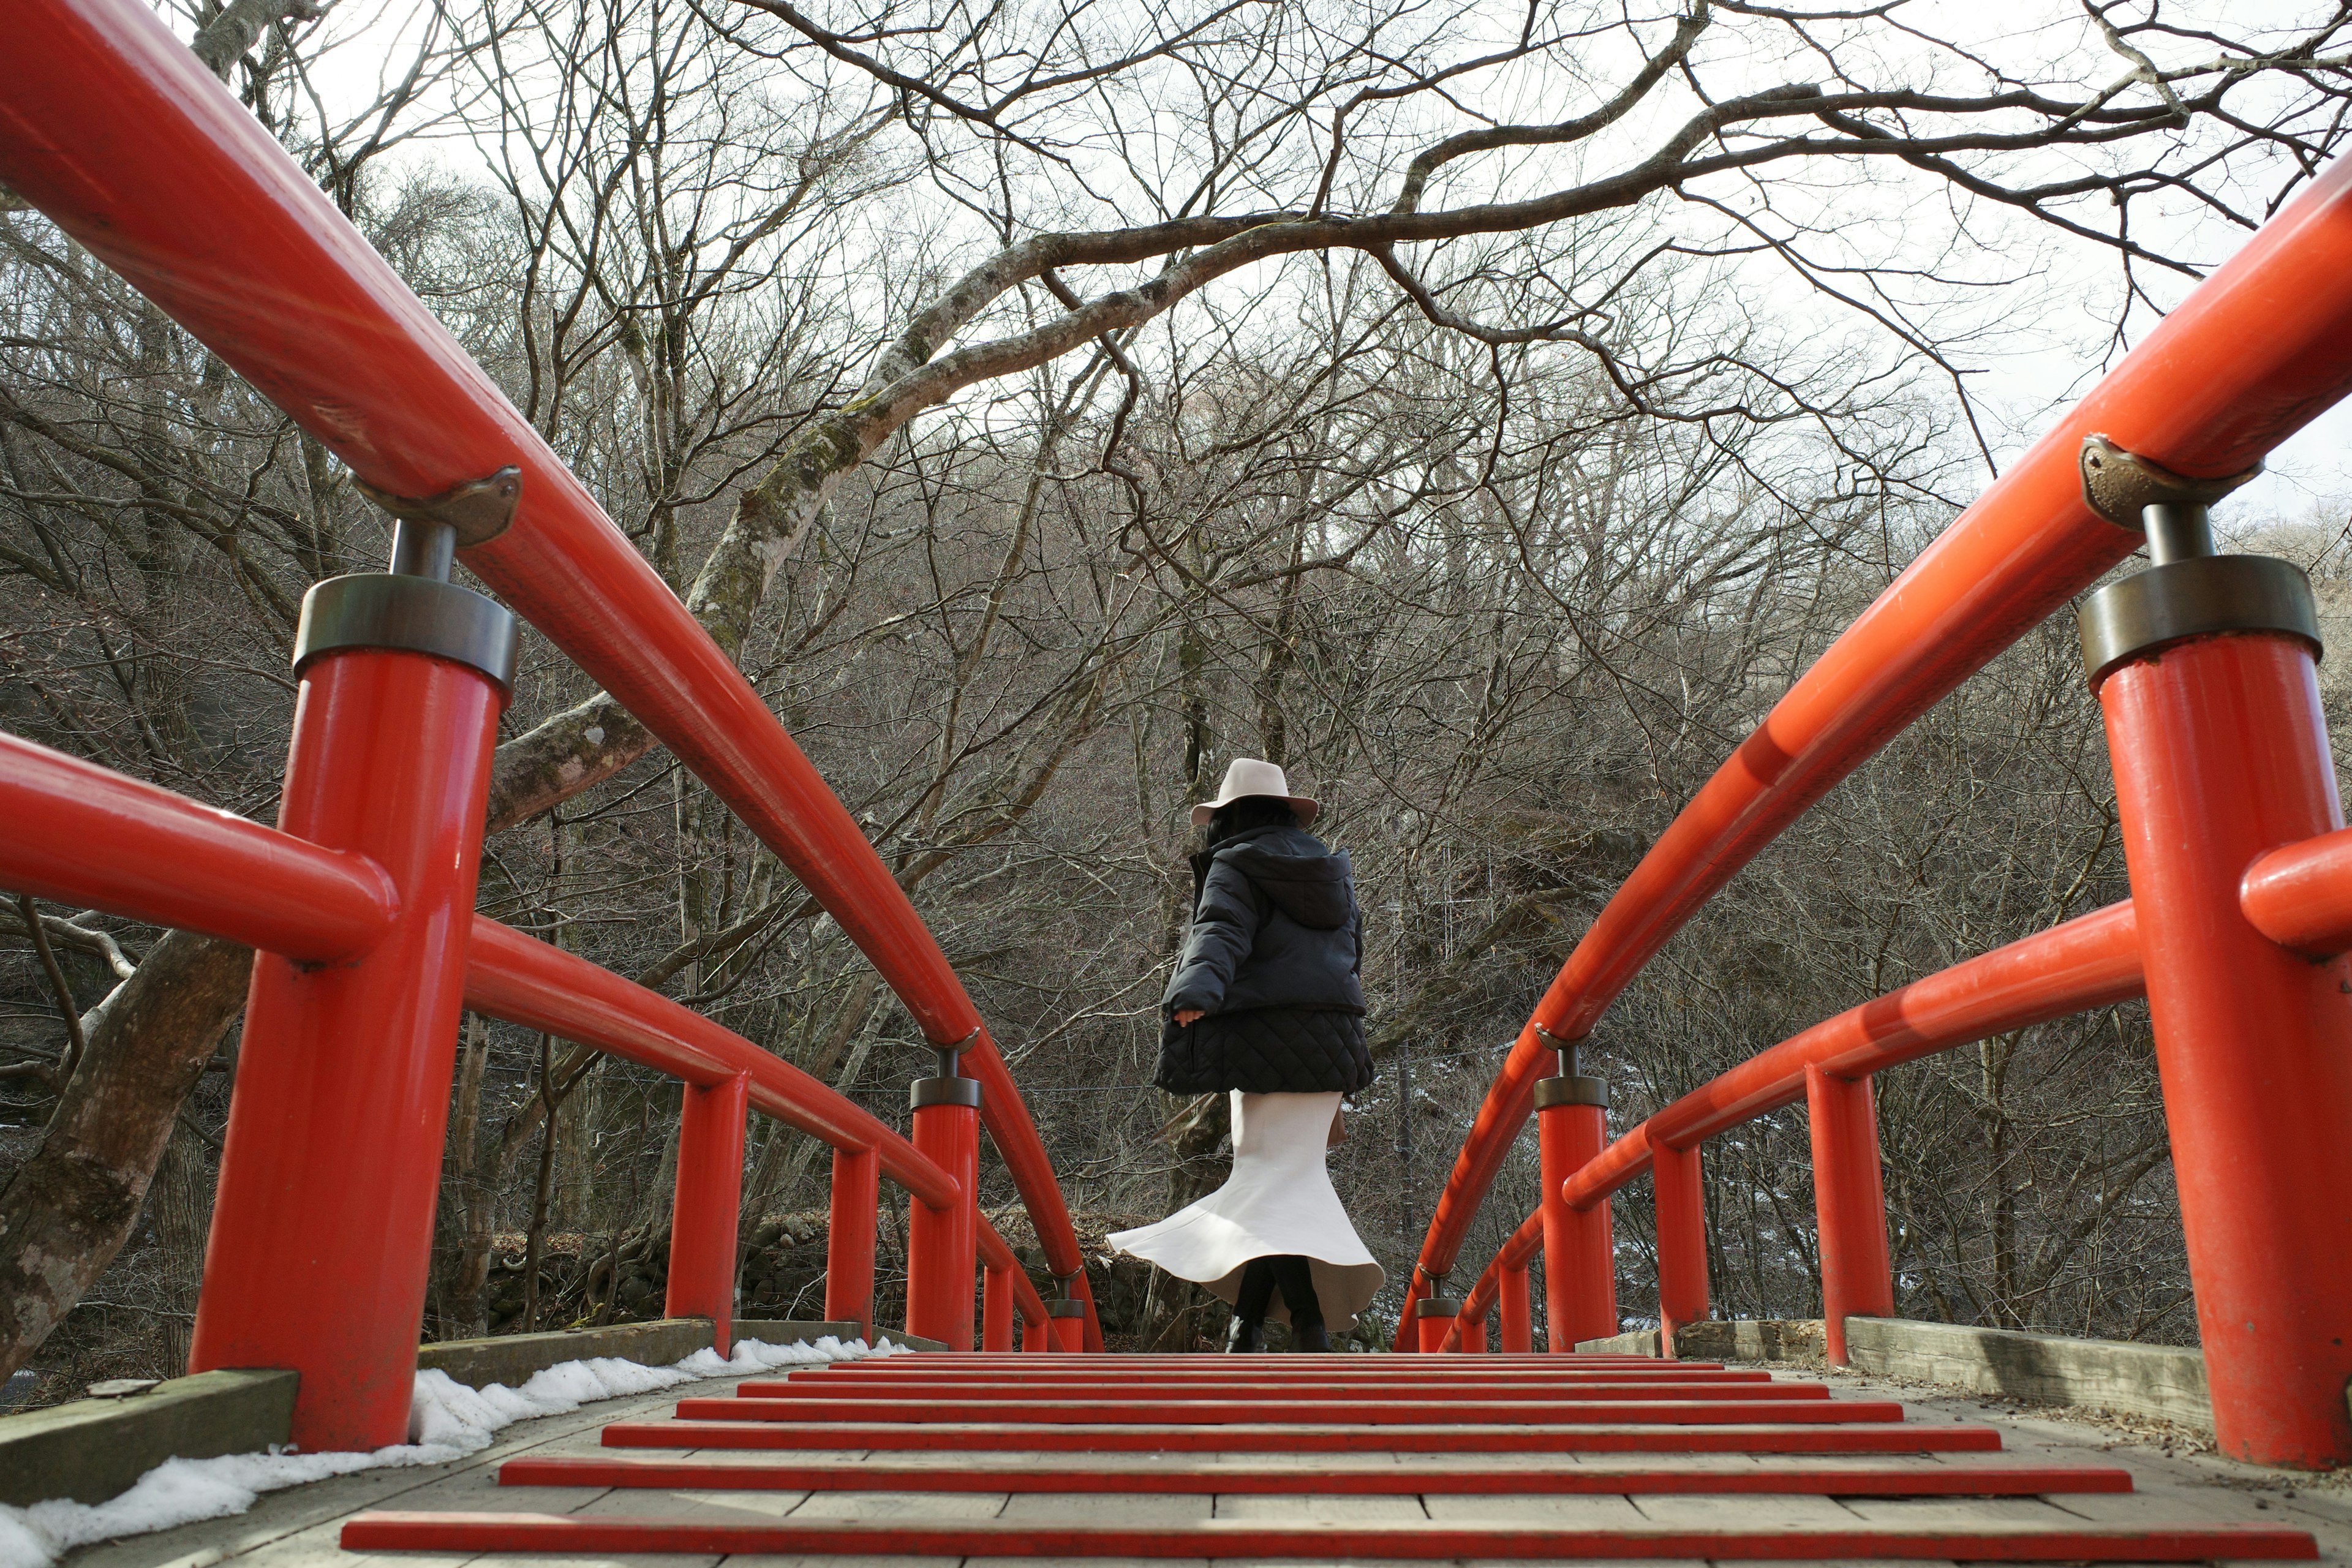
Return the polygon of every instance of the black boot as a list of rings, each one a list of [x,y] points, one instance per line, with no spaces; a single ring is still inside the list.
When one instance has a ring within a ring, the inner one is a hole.
[[[1265,1260],[1288,1310],[1292,1327],[1291,1347],[1294,1351],[1329,1352],[1331,1346],[1318,1300],[1314,1288],[1309,1259],[1296,1255],[1275,1257]]]
[[[1226,1352],[1233,1353],[1255,1352],[1260,1350],[1263,1327],[1275,1287],[1275,1276],[1268,1258],[1261,1258],[1252,1259],[1244,1268],[1234,1305],[1234,1316],[1228,1331]]]

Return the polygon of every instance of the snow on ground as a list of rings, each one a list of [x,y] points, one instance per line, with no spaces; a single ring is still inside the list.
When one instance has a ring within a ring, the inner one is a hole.
[[[363,1469],[445,1463],[488,1447],[497,1432],[520,1420],[569,1413],[597,1400],[642,1394],[696,1380],[751,1373],[791,1364],[812,1364],[901,1352],[886,1336],[875,1347],[826,1336],[814,1342],[779,1345],[744,1340],[729,1359],[707,1348],[668,1367],[651,1367],[614,1357],[567,1362],[541,1371],[518,1389],[494,1384],[476,1391],[437,1370],[421,1371],[415,1381],[408,1443],[363,1453],[304,1454],[282,1451],[167,1461],[148,1471],[129,1491],[96,1506],[57,1499],[21,1509],[0,1504],[0,1568],[48,1568],[63,1552],[86,1544],[245,1512],[259,1494]]]

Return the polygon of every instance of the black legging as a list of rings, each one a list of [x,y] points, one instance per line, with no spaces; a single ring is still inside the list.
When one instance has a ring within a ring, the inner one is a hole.
[[[1323,1322],[1323,1316],[1315,1290],[1307,1258],[1295,1255],[1256,1257],[1244,1265],[1234,1310],[1237,1320],[1253,1326],[1263,1324],[1275,1289],[1279,1289],[1295,1329]]]

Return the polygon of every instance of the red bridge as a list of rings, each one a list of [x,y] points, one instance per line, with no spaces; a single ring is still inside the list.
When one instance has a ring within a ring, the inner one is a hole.
[[[2304,1531],[2140,1509],[2126,1469],[2015,1456],[1990,1426],[1909,1418],[1900,1403],[1673,1356],[1709,1309],[1699,1169],[1706,1139],[1801,1100],[1811,1119],[1829,1363],[1848,1361],[1847,1322],[1893,1314],[1872,1079],[1923,1055],[2144,993],[2152,1016],[2219,1447],[2254,1465],[2330,1468],[2352,1453],[2352,862],[2313,671],[2321,651],[2308,584],[2284,562],[2213,553],[2205,507],[2352,385],[2352,164],[2326,171],[1990,488],[1807,671],[1646,854],[1570,956],[1501,1066],[1423,1241],[1394,1356],[1311,1360],[1102,1357],[1080,1249],[1041,1142],[982,1019],[892,876],[751,687],[500,393],[253,120],[135,0],[22,0],[0,89],[0,176],[336,451],[400,520],[390,569],[314,587],[294,654],[301,689],[278,826],[256,824],[28,743],[0,736],[0,885],[253,946],[254,977],[194,1341],[194,1367],[299,1370],[294,1438],[306,1449],[367,1448],[404,1440],[459,1010],[467,1007],[664,1070],[686,1083],[667,1313],[712,1320],[727,1349],[746,1115],[774,1116],[835,1151],[825,1316],[870,1327],[878,1181],[909,1199],[908,1331],[953,1348],[761,1380],[605,1428],[598,1451],[509,1461],[499,1479],[529,1505],[362,1514],[341,1528],[353,1551],[1370,1558],[1897,1558],[2139,1562],[2313,1555]],[[2105,711],[2133,898],[1874,999],[1760,1053],[1612,1141],[1601,1083],[1577,1071],[1576,1045],[1661,946],[1763,846],[1928,707],[2143,546],[2152,562],[2080,605],[2086,671]],[[653,992],[473,913],[488,766],[520,616],[625,704],[785,863],[867,956],[940,1052],[904,1136],[766,1052]],[[1618,1330],[1609,1202],[1646,1172],[1656,1192],[1663,1359],[1572,1352]],[[1532,1113],[1541,1147],[1543,1203],[1475,1279],[1459,1255],[1469,1224]],[[1046,1300],[973,1203],[982,1128],[1012,1173],[1061,1289]],[[1528,1277],[1540,1252],[1551,1321],[1532,1323]],[[451,584],[453,552],[499,599]],[[971,1504],[886,1510],[874,1494]]]

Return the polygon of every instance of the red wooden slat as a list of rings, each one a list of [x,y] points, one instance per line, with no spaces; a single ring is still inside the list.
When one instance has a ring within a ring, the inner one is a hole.
[[[714,1460],[629,1455],[520,1458],[507,1461],[499,1471],[501,1485],[698,1489],[701,1489],[1298,1495],[1561,1495],[1780,1494],[1888,1497],[2004,1497],[2062,1493],[2131,1492],[2130,1472],[2114,1467],[1972,1464],[1894,1467],[1837,1464],[1777,1468],[1757,1467],[1715,1469],[1587,1464],[1465,1468],[1388,1463],[1321,1469],[1222,1465],[1023,1463],[1018,1466]]]
[[[1033,1403],[1216,1403],[1244,1405],[1279,1399],[1286,1408],[1306,1405],[1612,1402],[1817,1402],[1830,1398],[1824,1384],[1761,1383],[1714,1384],[1593,1383],[1547,1385],[1496,1380],[1444,1385],[1380,1383],[1344,1388],[1329,1384],[1230,1383],[1204,1384],[1172,1381],[1130,1384],[1102,1380],[1024,1386],[1015,1382],[929,1382],[905,1392],[885,1384],[748,1382],[738,1388],[736,1398],[786,1403],[903,1399]]]
[[[1051,1525],[1000,1521],[848,1522],[778,1521],[752,1523],[528,1514],[375,1512],[357,1516],[343,1526],[341,1542],[347,1550],[545,1551],[567,1553],[879,1553],[928,1555],[1163,1558],[1272,1557],[1414,1560],[1572,1557],[1767,1560],[1854,1558],[2008,1562],[2199,1562],[2218,1559],[2314,1560],[2317,1547],[2306,1532],[2263,1526],[2084,1526],[2055,1531],[1997,1522],[1970,1527],[1702,1528],[1648,1526],[1598,1530],[1417,1521],[1357,1525],[1217,1520],[1147,1527]]]
[[[978,1452],[1600,1453],[1880,1454],[2000,1450],[2000,1434],[1990,1426],[1916,1424],[1666,1426],[1611,1423],[1588,1426],[1454,1426],[1364,1427],[1265,1422],[1223,1426],[1015,1426],[1001,1424],[882,1424],[845,1421],[772,1423],[682,1421],[614,1423],[603,1431],[604,1447],[709,1449],[898,1450]]]
[[[1622,1402],[1552,1400],[1496,1401],[1314,1400],[1292,1398],[1236,1401],[1055,1401],[908,1399],[752,1399],[707,1397],[680,1400],[677,1413],[681,1419],[751,1422],[862,1421],[890,1424],[988,1423],[1119,1425],[1247,1423],[1278,1415],[1289,1420],[1365,1426],[1502,1423],[1530,1426],[1598,1423],[1687,1424],[1900,1422],[1902,1405],[1887,1401],[1627,1400]]]

